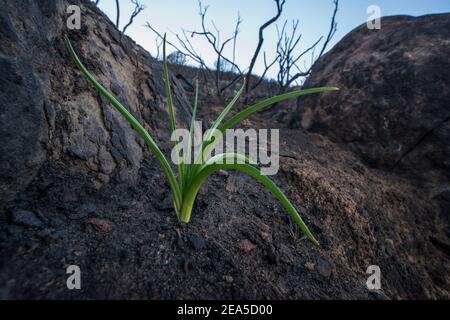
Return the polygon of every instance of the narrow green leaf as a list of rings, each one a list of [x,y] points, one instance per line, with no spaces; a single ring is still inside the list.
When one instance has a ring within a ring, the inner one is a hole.
[[[194,143],[194,134],[196,115],[197,110],[198,106],[198,97],[199,91],[198,80],[196,80],[195,95],[193,111],[191,121],[188,140],[188,144],[187,157],[188,163],[185,163],[185,167],[184,170],[187,176],[186,177],[183,181],[185,186],[186,185],[187,185],[192,173],[193,164],[191,162],[192,150]]]
[[[245,80],[243,85],[226,107],[221,113],[213,124],[210,128],[208,133],[204,139],[202,143],[200,153],[198,157],[195,161],[195,163],[202,163],[209,159],[204,159],[203,156],[205,154],[209,154],[209,151],[215,146],[216,142],[211,141],[215,131],[220,125],[225,117],[236,103],[242,94],[245,87]],[[199,171],[199,165],[194,165],[193,170],[194,175]]]
[[[182,200],[181,196],[181,192],[177,183],[176,178],[166,158],[159,148],[156,143],[148,132],[121,103],[104,88],[92,75],[85,67],[80,60],[72,46],[70,41],[66,35],[65,41],[71,56],[76,64],[87,80],[89,80],[96,90],[108,100],[126,119],[137,133],[144,139],[152,153],[153,153],[160,163],[167,177],[174,196],[175,205],[177,210],[181,210],[181,204]]]
[[[244,164],[245,163],[256,165],[257,163],[246,156],[242,154],[236,153],[222,153],[212,157],[209,159],[201,166],[199,171],[200,171],[211,165],[216,164],[227,163],[228,159],[229,160],[237,161],[238,165],[240,163]]]
[[[230,128],[240,121],[248,117],[254,113],[274,104],[291,98],[324,92],[336,91],[340,89],[332,87],[321,87],[319,88],[315,88],[299,90],[286,93],[264,100],[258,103],[248,107],[241,111],[231,118],[224,123],[219,129],[224,133],[226,129]]]
[[[242,94],[243,91],[245,87],[245,80],[241,88],[227,106],[221,113],[213,124],[210,129],[210,131],[205,140],[206,144],[211,139],[214,130],[217,129],[222,122],[225,117],[236,103]]]
[[[174,108],[173,103],[173,99],[171,91],[169,75],[166,52],[166,39],[164,34],[163,45],[163,79],[164,77],[166,96],[168,105],[169,113],[170,124],[172,133],[177,129]],[[175,149],[177,157],[177,165],[179,177],[179,183],[182,189],[183,187],[183,182],[185,178],[184,167],[182,164],[182,160],[179,153],[178,141],[176,141]],[[183,190],[180,191],[183,192]]]

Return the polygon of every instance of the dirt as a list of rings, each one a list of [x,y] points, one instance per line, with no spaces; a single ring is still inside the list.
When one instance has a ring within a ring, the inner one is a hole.
[[[35,181],[10,207],[34,211],[42,223],[41,227],[19,225],[6,220],[1,225],[1,283],[6,284],[2,294],[7,298],[120,298],[147,299],[315,299],[319,298],[370,299],[399,298],[448,298],[448,253],[430,240],[430,236],[439,233],[436,226],[443,225],[438,207],[426,199],[422,192],[401,179],[381,171],[366,168],[356,157],[319,135],[309,135],[300,130],[282,129],[281,170],[275,179],[295,204],[305,212],[304,217],[321,243],[319,248],[304,239],[281,206],[260,186],[250,178],[234,172],[214,175],[201,191],[189,225],[181,224],[170,206],[171,198],[165,179],[153,156],[146,156],[137,183],[132,186],[112,183],[98,190],[84,190],[86,177],[73,175],[55,165],[44,165]],[[369,265],[379,265],[382,271],[382,291],[369,291],[365,284],[367,277],[366,270]],[[82,289],[70,291],[66,286],[66,269],[68,265],[79,265],[82,273]],[[278,127],[283,124],[271,122],[264,114],[253,118],[248,125],[264,124],[268,127]],[[227,192],[225,187],[232,178],[237,187],[234,192]],[[207,114],[209,106],[204,103],[201,111]]]

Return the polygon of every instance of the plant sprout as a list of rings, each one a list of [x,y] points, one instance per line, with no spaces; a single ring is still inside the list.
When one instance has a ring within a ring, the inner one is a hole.
[[[137,133],[143,138],[151,152],[158,160],[166,176],[173,195],[173,204],[179,220],[185,223],[189,223],[195,200],[200,189],[210,175],[221,169],[237,170],[253,177],[275,196],[308,239],[315,244],[319,244],[306,225],[293,205],[275,183],[266,176],[261,174],[258,168],[248,159],[244,155],[236,153],[222,153],[203,159],[203,150],[212,147],[217,139],[212,139],[213,130],[209,130],[201,146],[201,157],[192,164],[179,159],[177,167],[178,175],[176,176],[165,156],[149,133],[121,103],[100,84],[84,66],[74,50],[67,35],[65,41],[71,56],[85,77],[94,87],[102,95],[123,115]],[[242,110],[225,122],[223,120],[242,94],[243,86],[218,117],[210,128],[222,132],[256,112],[269,106],[287,99],[322,92],[339,90],[336,88],[328,87],[314,88],[294,91],[282,94],[259,102]],[[163,51],[163,76],[168,106],[170,124],[172,132],[177,129],[166,56],[166,42],[164,38]],[[188,139],[188,153],[190,152],[193,142],[193,133],[198,102],[198,81],[196,85],[195,97]],[[237,164],[226,160],[239,160]],[[190,160],[190,155],[186,158]]]

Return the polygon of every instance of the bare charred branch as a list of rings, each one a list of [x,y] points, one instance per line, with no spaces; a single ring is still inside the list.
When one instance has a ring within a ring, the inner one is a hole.
[[[297,33],[299,24],[299,20],[293,20],[290,33],[286,32],[287,22],[286,20],[280,30],[277,26],[277,34],[278,38],[276,51],[277,55],[278,67],[277,82],[282,89],[290,86],[299,80],[308,76],[311,72],[314,62],[322,56],[334,35],[337,29],[336,17],[338,9],[339,0],[333,0],[334,8],[329,31],[322,45],[318,56],[315,58],[315,51],[320,43],[324,38],[324,36],[322,36],[308,48],[298,54],[295,54],[296,49],[301,40],[302,35]],[[298,65],[299,61],[309,53],[311,53],[311,61],[308,67],[305,62],[303,69]]]
[[[146,7],[137,0],[131,0],[134,6],[134,9],[127,24],[123,27],[122,32],[124,34],[129,26],[131,26],[134,20]]]
[[[267,64],[266,52],[264,52],[263,55],[264,64],[265,68],[263,73],[262,74],[259,78],[257,82],[252,86],[251,90],[253,90],[261,84],[264,79],[264,78],[268,71],[277,61],[278,56],[275,57],[271,63]]]
[[[189,91],[191,91],[191,92],[195,90],[195,88],[193,84],[181,74],[179,73],[175,75],[176,78],[180,80],[187,86]]]
[[[180,45],[180,47],[176,45],[172,42],[166,39],[166,43],[170,46],[177,51],[182,53],[190,59],[198,64],[200,68],[204,71],[203,76],[204,74],[205,79],[212,78],[213,73],[201,56],[195,49],[189,41],[186,31],[182,30],[182,36],[175,34],[175,36]],[[146,25],[157,37],[162,43],[164,36],[159,32],[147,21]]]
[[[115,25],[117,29],[119,28],[120,16],[120,7],[119,0],[115,0],[116,6],[116,21]]]
[[[156,51],[157,49],[156,53],[156,57],[155,55],[156,60],[159,60],[160,58],[161,47],[163,43],[163,39],[161,39],[158,37],[155,38]]]
[[[330,29],[326,39],[318,57],[319,58],[322,56],[328,45],[330,41],[333,37],[335,33],[337,30],[337,26],[336,17],[338,10],[339,4],[339,0],[333,0],[334,8],[333,14],[332,16]]]
[[[242,20],[239,14],[238,14],[232,35],[221,42],[221,33],[219,29],[212,20],[212,28],[208,28],[206,21],[208,6],[203,6],[199,0],[199,13],[201,24],[201,30],[189,30],[181,29],[181,34],[175,34],[178,44],[178,46],[167,40],[168,45],[180,52],[200,66],[214,83],[217,95],[220,95],[243,77],[243,72],[237,64],[235,60],[236,56],[236,40],[240,30],[239,30]],[[211,69],[194,46],[190,40],[197,36],[202,37],[209,44],[217,58],[215,62],[215,67]],[[237,74],[234,78],[223,85],[222,76],[223,75],[225,63],[232,67],[230,71]],[[224,53],[228,45],[232,45],[232,59],[226,57]],[[162,35],[152,26],[147,21],[147,27],[155,33],[158,38],[163,39]]]
[[[259,38],[258,43],[250,63],[246,78],[247,78],[246,85],[246,92],[248,92],[250,87],[250,81],[252,73],[253,70],[261,49],[264,42],[264,30],[269,26],[278,20],[282,13],[283,7],[285,3],[285,0],[275,0],[276,5],[277,7],[277,11],[276,15],[263,24],[259,29]]]

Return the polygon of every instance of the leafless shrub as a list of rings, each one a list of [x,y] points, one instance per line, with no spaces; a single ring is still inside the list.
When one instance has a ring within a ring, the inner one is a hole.
[[[134,20],[146,7],[137,0],[131,0],[131,2],[134,6],[134,9],[128,21],[124,26],[121,31],[124,35],[129,26],[131,26],[134,21]],[[121,12],[119,0],[115,0],[116,8],[116,16],[115,25],[117,29],[119,29],[120,19],[120,14]],[[100,0],[95,0],[94,3],[97,7],[100,1]]]
[[[129,26],[131,26],[134,20],[146,7],[143,5],[137,0],[131,0],[134,6],[134,9],[131,15],[127,24],[123,27],[122,32],[124,34]]]
[[[300,85],[311,72],[314,62],[324,54],[337,29],[336,17],[339,6],[339,0],[333,0],[334,9],[328,34],[320,37],[307,48],[302,51],[299,50],[302,38],[299,28],[300,24],[299,20],[293,20],[291,24],[286,20],[281,27],[277,25],[277,39],[276,48],[272,59],[268,60],[266,52],[262,52],[264,67],[261,76],[257,76],[252,73],[256,63],[261,54],[264,41],[264,33],[265,29],[277,22],[282,15],[286,0],[274,0],[276,7],[276,14],[259,27],[258,42],[248,67],[243,70],[236,64],[236,43],[242,19],[238,13],[233,32],[228,38],[221,40],[221,32],[212,19],[209,26],[207,20],[208,6],[203,6],[199,0],[199,14],[201,25],[200,30],[191,30],[181,29],[181,33],[175,33],[176,43],[167,40],[168,45],[175,49],[178,55],[182,55],[198,65],[207,81],[214,83],[216,92],[220,97],[228,88],[233,88],[236,83],[245,76],[246,80],[246,93],[253,91],[263,83],[268,72],[274,66],[278,67],[276,82],[282,91],[295,84]],[[216,57],[214,66],[209,66],[192,42],[193,37],[201,37],[206,40]],[[156,36],[160,41],[164,36],[147,21],[147,26]],[[232,57],[228,57],[223,53],[232,46]],[[180,64],[175,61],[171,63]],[[230,78],[230,74],[235,75]]]
[[[283,8],[285,4],[285,0],[275,0],[277,12],[273,17],[260,26],[259,30],[258,39],[258,43],[254,53],[250,62],[246,77],[246,92],[248,93],[250,90],[251,78],[254,67],[264,42],[264,30],[272,24],[276,22],[282,14]],[[268,70],[274,63],[267,64],[265,53],[264,55],[265,67],[264,76]],[[251,87],[254,89],[256,86]],[[260,83],[258,81],[258,86]]]
[[[288,20],[285,21],[281,29],[277,25],[277,34],[278,38],[276,50],[276,59],[278,66],[277,82],[282,89],[290,86],[294,83],[301,84],[297,82],[304,80],[311,72],[314,62],[323,55],[329,43],[333,37],[337,29],[336,16],[338,10],[339,0],[333,0],[334,8],[329,31],[317,56],[315,54],[316,49],[324,37],[322,36],[309,47],[303,51],[299,52],[296,50],[302,38],[302,34],[298,33],[299,20],[292,21],[292,27],[288,33],[287,28]],[[305,62],[302,67],[298,64],[305,56],[310,53],[310,62],[307,66]]]
[[[181,34],[175,34],[178,44],[177,46],[173,42],[167,41],[170,46],[199,65],[205,72],[208,78],[214,82],[217,95],[221,95],[243,77],[243,73],[239,66],[235,63],[236,41],[242,21],[239,14],[238,15],[232,35],[221,42],[221,32],[212,20],[212,29],[208,28],[206,21],[208,6],[203,6],[199,0],[199,14],[201,21],[201,31],[181,29]],[[190,40],[196,36],[205,39],[216,56],[216,60],[214,68],[210,68]],[[223,66],[228,66],[236,75],[233,80],[223,82],[222,75],[225,70],[222,69]],[[229,58],[225,56],[224,52],[228,45],[232,45],[233,57]],[[158,38],[162,39],[163,35],[147,22],[147,27],[155,33]]]
[[[185,65],[187,61],[186,55],[183,53],[179,51],[175,51],[173,52],[167,56],[167,59],[168,63],[172,64],[181,65]]]

